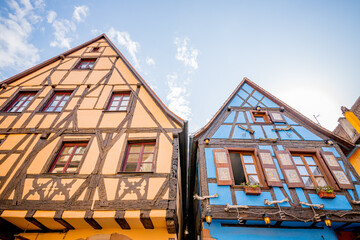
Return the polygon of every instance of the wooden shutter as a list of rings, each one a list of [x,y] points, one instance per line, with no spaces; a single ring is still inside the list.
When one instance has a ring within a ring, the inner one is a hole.
[[[285,179],[287,183],[287,186],[292,188],[297,187],[304,187],[304,184],[297,169],[295,164],[289,151],[285,150],[281,151],[275,151],[276,156],[283,173]]]
[[[321,154],[325,163],[330,171],[335,180],[338,184],[340,188],[347,189],[354,189],[354,187],[353,185],[346,175],[344,171],[340,165],[338,161],[332,152],[325,152],[321,151]]]
[[[286,123],[285,118],[283,116],[280,112],[269,112],[270,117],[272,121],[272,122],[277,123]]]
[[[217,179],[217,184],[220,185],[233,185],[234,183],[233,176],[230,159],[228,155],[228,154],[227,150],[223,149],[214,149],[213,152],[215,167]]]
[[[270,150],[257,150],[260,161],[265,177],[268,186],[277,186],[281,187],[283,186],[281,181],[275,164]]]

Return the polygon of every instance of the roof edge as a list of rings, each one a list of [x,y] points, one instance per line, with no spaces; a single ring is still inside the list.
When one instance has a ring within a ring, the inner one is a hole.
[[[224,111],[225,106],[226,106],[241,87],[245,83],[249,84],[252,87],[260,92],[274,102],[280,106],[283,106],[285,110],[291,113],[297,117],[302,121],[314,129],[318,131],[326,136],[335,140],[346,147],[353,147],[354,144],[343,138],[337,135],[323,127],[315,123],[311,120],[305,116],[276,97],[250,80],[248,78],[244,77],[240,84],[236,88],[234,91],[212,118],[206,125],[195,133],[194,134],[194,138],[197,138],[209,128],[222,111]]]

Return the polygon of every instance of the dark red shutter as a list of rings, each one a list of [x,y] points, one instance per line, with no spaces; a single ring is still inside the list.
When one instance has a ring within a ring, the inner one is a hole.
[[[281,181],[275,164],[270,150],[257,150],[260,161],[265,177],[268,186],[277,186],[281,187],[283,186]]]
[[[321,154],[325,163],[330,171],[335,180],[336,181],[340,188],[347,189],[354,189],[354,187],[350,180],[349,179],[340,165],[338,161],[332,152],[325,152],[321,151]]]
[[[296,167],[293,160],[290,152],[286,150],[281,150],[283,151],[275,151],[276,156],[279,164],[281,168],[288,187],[292,188],[297,187],[304,187],[304,184]]]
[[[227,150],[223,149],[214,149],[213,152],[215,167],[217,179],[217,184],[220,185],[233,185],[234,183],[233,176],[230,159]]]

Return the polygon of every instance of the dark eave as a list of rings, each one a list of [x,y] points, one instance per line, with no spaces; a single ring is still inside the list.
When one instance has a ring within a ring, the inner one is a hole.
[[[57,61],[63,57],[71,54],[90,44],[94,43],[102,38],[104,38],[112,48],[119,56],[130,70],[133,74],[144,87],[148,92],[153,99],[161,109],[163,109],[165,113],[169,115],[175,122],[181,126],[185,125],[184,124],[184,120],[171,111],[167,107],[154,92],[140,75],[133,67],[124,56],[116,47],[107,36],[103,33],[97,37],[71,49],[60,54],[41,63],[24,71],[5,80],[0,83],[3,84],[9,84],[19,79],[40,69],[48,65]]]
[[[225,111],[226,107],[230,102],[233,98],[235,94],[239,91],[243,84],[246,83],[258,91],[278,105],[284,107],[285,111],[286,111],[292,114],[303,122],[308,126],[312,128],[330,138],[334,140],[345,148],[349,149],[354,147],[354,144],[347,140],[337,135],[323,127],[315,123],[308,118],[303,115],[299,112],[285,103],[274,96],[256,84],[245,77],[238,86],[235,90],[225,102],[213,117],[206,125],[195,133],[194,136],[195,139],[199,138],[202,134],[206,132],[212,124],[213,124],[223,111]]]

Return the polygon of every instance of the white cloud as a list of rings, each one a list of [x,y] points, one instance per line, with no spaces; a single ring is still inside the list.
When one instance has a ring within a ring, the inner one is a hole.
[[[168,100],[169,104],[168,106],[173,112],[177,114],[181,117],[188,120],[191,114],[191,110],[189,106],[189,101],[187,101],[185,97],[189,96],[188,95],[186,87],[184,84],[179,84],[178,75],[177,73],[175,73],[167,75],[167,84],[170,90],[170,91],[166,98]]]
[[[53,23],[57,15],[58,14],[54,11],[49,11],[48,16],[47,14],[47,19],[48,23]]]
[[[29,42],[29,38],[34,29],[35,25],[43,20],[37,13],[42,6],[40,0],[33,6],[29,0],[21,0],[19,3],[15,0],[10,0],[8,3],[8,13],[7,17],[3,17],[4,14],[0,15],[0,57],[0,68],[9,67],[16,69],[30,67],[40,60],[39,51],[34,45]]]
[[[150,66],[155,65],[155,63],[154,59],[153,59],[149,57],[146,58],[146,63]]]
[[[121,32],[116,30],[112,27],[108,32],[108,37],[109,35],[110,39],[115,39],[116,42],[122,46],[126,48],[132,58],[133,63],[135,68],[138,70],[140,70],[141,69],[139,63],[137,56],[138,55],[136,55],[140,47],[140,45],[138,42],[131,40],[130,34],[127,32]]]
[[[74,9],[73,16],[74,22],[73,20],[65,19],[57,19],[56,16],[57,16],[56,12],[52,11],[49,12],[47,18],[48,22],[53,25],[52,26],[55,32],[53,34],[55,39],[50,43],[50,46],[54,47],[65,48],[69,49],[73,40],[74,33],[76,32],[76,23],[78,23],[84,20],[87,16],[88,11],[88,7],[84,5],[82,6],[75,6]]]
[[[177,47],[177,50],[176,59],[182,62],[186,66],[188,66],[196,70],[198,67],[197,57],[199,53],[199,50],[193,48],[189,48],[188,45],[189,38],[185,38],[182,40],[178,39],[180,38],[175,38],[174,42]]]
[[[81,5],[83,6],[75,6],[75,9],[73,13],[73,17],[77,22],[81,22],[84,21],[88,14],[89,10],[89,8],[85,5]]]

